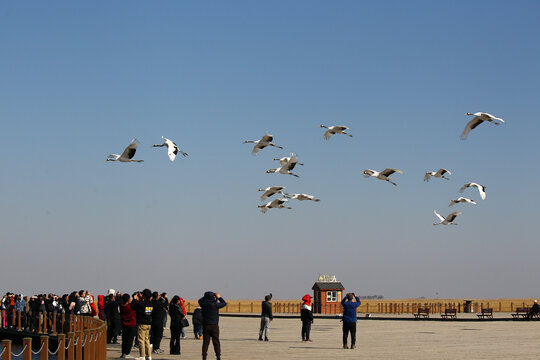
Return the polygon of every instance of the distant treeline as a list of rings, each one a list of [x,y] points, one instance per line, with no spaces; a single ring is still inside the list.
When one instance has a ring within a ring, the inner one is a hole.
[[[360,296],[360,299],[373,300],[380,299],[384,299],[384,296],[382,295],[369,295],[365,296]]]

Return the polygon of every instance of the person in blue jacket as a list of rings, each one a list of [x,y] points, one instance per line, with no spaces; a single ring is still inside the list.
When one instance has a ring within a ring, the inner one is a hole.
[[[349,331],[351,335],[351,349],[355,349],[356,337],[356,327],[357,319],[356,310],[361,304],[360,298],[354,293],[348,293],[343,299],[341,303],[343,310],[343,348],[348,349],[347,343],[348,337]]]

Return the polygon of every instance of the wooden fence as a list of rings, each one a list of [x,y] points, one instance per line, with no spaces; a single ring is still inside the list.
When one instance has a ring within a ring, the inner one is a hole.
[[[39,339],[39,350],[35,351],[31,350],[36,347],[31,337],[23,337],[22,351],[18,354],[13,354],[11,348],[12,344],[11,340],[2,340],[0,354],[0,360],[9,360],[13,357],[18,357],[22,355],[22,360],[31,360],[33,355],[39,355],[40,360],[48,360],[50,355],[56,356],[58,360],[93,360],[107,360],[106,333],[107,328],[105,322],[93,317],[61,314],[50,316],[40,314],[34,319],[26,319],[23,313],[15,312],[11,314],[2,314],[9,317],[8,330],[19,332],[24,336],[24,334],[36,334],[41,335]],[[49,335],[56,337],[58,345],[53,352],[49,347]],[[5,324],[3,317],[0,324]]]
[[[420,300],[413,299],[409,300],[362,300],[362,305],[356,310],[360,313],[403,314],[409,314],[416,313],[419,307],[429,307],[431,313],[444,313],[446,309],[456,309],[458,313],[470,312],[475,313],[479,312],[485,308],[492,308],[494,312],[511,312],[515,311],[517,307],[522,307],[531,306],[534,299],[494,300],[473,300],[466,305],[466,301],[461,299],[452,299],[446,300],[432,299]],[[225,308],[221,309],[221,313],[261,313],[261,301],[237,300],[228,300]],[[274,314],[299,314],[302,301],[278,300],[272,300],[272,306]],[[326,313],[331,313],[340,314],[342,311],[341,304],[338,302],[326,305]],[[197,302],[189,300],[185,304],[186,311],[191,313],[198,306]]]

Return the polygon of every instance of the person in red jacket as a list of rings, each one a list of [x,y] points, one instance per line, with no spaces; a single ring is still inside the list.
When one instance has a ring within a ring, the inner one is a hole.
[[[129,294],[123,294],[122,299],[122,303],[120,306],[120,313],[122,325],[122,353],[121,358],[126,358],[130,359],[134,357],[130,355],[130,353],[134,339],[137,332],[136,313],[131,307],[131,303],[132,299]]]
[[[188,315],[187,314],[185,308],[185,301],[181,296],[179,299],[179,304],[182,309],[184,316]],[[182,327],[181,330],[181,337],[182,339],[186,337],[186,335],[184,327]]]

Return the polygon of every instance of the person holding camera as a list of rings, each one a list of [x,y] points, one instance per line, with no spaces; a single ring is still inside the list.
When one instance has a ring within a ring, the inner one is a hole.
[[[343,348],[348,349],[347,343],[348,337],[349,331],[351,335],[351,349],[355,349],[356,335],[356,329],[357,319],[356,310],[361,304],[360,298],[354,293],[348,293],[342,301],[341,304],[343,308]]]
[[[270,323],[273,319],[272,309],[272,305],[269,301],[273,298],[271,293],[265,296],[264,300],[261,305],[262,309],[261,314],[261,319],[259,335],[258,341],[263,341],[263,332],[264,334],[264,341],[269,341],[268,336]]]
[[[152,313],[153,309],[152,298],[152,292],[148,289],[144,289],[142,293],[138,293],[133,296],[133,300],[131,306],[136,313],[137,335],[139,347],[139,352],[141,360],[151,360],[151,350],[149,336],[150,329],[152,322]]]
[[[209,291],[204,293],[204,296],[198,300],[202,312],[203,334],[202,355],[202,359],[206,360],[209,344],[211,338],[215,351],[217,360],[221,360],[221,351],[219,337],[219,309],[224,307],[227,305],[225,300],[219,294]]]

